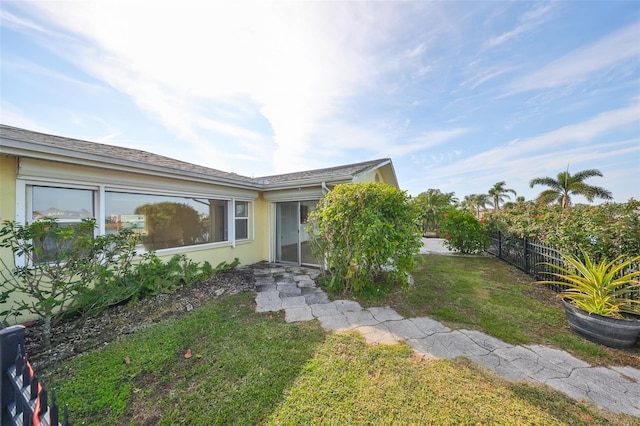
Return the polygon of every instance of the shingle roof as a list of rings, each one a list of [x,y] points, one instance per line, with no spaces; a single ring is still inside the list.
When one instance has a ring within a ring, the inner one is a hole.
[[[312,180],[317,181],[326,181],[350,178],[360,173],[380,165],[385,162],[389,162],[389,159],[377,159],[375,160],[328,168],[305,171],[276,175],[261,177],[256,179],[267,185],[271,184],[286,183],[290,183],[294,184],[295,182]]]
[[[185,162],[160,155],[140,150],[105,144],[64,137],[41,133],[0,124],[0,137],[26,142],[31,142],[39,145],[53,147],[106,158],[128,161],[170,169],[197,173],[246,183],[248,182],[255,183],[254,179],[236,174]]]
[[[253,178],[185,162],[145,151],[41,133],[24,129],[0,124],[0,138],[26,143],[31,143],[37,145],[30,151],[39,152],[54,150],[61,152],[67,157],[88,158],[106,163],[112,163],[116,160],[138,168],[146,166],[158,168],[170,171],[202,175],[209,177],[214,180],[222,180],[243,185],[267,188],[271,186],[293,185],[305,183],[347,180],[360,173],[391,161],[387,159],[380,159],[335,167],[268,176]],[[5,143],[0,143],[1,148]]]

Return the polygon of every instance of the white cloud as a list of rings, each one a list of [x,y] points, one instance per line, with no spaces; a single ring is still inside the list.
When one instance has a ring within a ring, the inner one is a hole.
[[[384,15],[367,14],[365,9],[357,7],[331,9],[315,3],[227,2],[167,2],[153,3],[141,1],[119,2],[84,1],[59,3],[34,3],[41,14],[76,37],[76,42],[59,53],[92,75],[131,97],[146,113],[158,118],[175,134],[182,138],[196,141],[198,127],[245,139],[257,137],[243,126],[228,123],[190,107],[191,102],[205,99],[220,105],[234,105],[239,98],[249,99],[270,123],[277,148],[274,154],[277,169],[282,169],[304,156],[318,122],[334,113],[339,103],[372,80],[378,71],[366,53],[385,40],[370,21],[383,19]]]
[[[73,86],[73,90],[80,90],[90,92],[94,95],[98,95],[106,92],[106,88],[100,85],[84,81],[35,63],[31,61],[20,58],[15,58],[3,53],[2,60],[3,72],[13,72],[23,74],[36,75],[38,79],[53,79],[58,83]]]
[[[640,147],[636,139],[617,142],[620,146],[616,148],[615,142],[601,142],[597,144],[586,144],[613,131],[640,123],[640,104],[634,104],[628,107],[605,112],[583,122],[565,126],[538,136],[513,140],[506,144],[463,159],[448,166],[435,168],[434,173],[444,175],[459,175],[476,172],[489,173],[505,176],[530,176],[534,170],[556,169],[567,161],[578,162],[613,156],[640,152]]]
[[[503,66],[501,67],[491,67],[487,69],[478,71],[475,67],[470,70],[472,76],[468,79],[462,82],[459,86],[467,86],[472,90],[476,88],[482,84],[490,80],[494,79],[503,75],[504,74],[514,71],[517,67],[513,66]]]
[[[636,60],[640,54],[640,21],[635,23],[607,36],[588,46],[582,47],[571,52],[533,72],[527,74],[511,82],[508,87],[507,95],[533,90],[548,89],[580,83],[591,77],[594,73],[603,72],[613,66],[628,60]]]
[[[577,7],[603,11],[602,5],[561,5],[557,3],[505,4],[438,2],[364,2],[214,1],[208,2],[89,0],[73,2],[9,2],[2,28],[33,49],[21,50],[17,42],[3,53],[2,71],[25,97],[10,100],[60,133],[103,140],[246,175],[264,175],[392,156],[402,185],[429,177],[425,190],[442,177],[450,185],[509,180],[507,172],[524,182],[543,167],[555,168],[570,156],[597,161],[587,146],[595,144],[597,155],[632,155],[640,110],[638,105],[604,113],[636,95],[639,23],[623,28],[614,26],[631,19],[623,15],[628,6],[620,5],[602,26],[616,31],[593,42],[585,30],[581,47],[537,69],[526,64],[549,53],[547,38],[562,37],[567,28],[548,24],[551,19],[571,19]],[[52,98],[30,102],[20,100],[37,94],[29,80],[50,88]],[[569,118],[576,124],[559,124],[551,131],[529,129]],[[3,105],[3,115],[20,117],[22,111]],[[492,150],[496,140],[513,142]],[[570,38],[579,44],[582,33]],[[34,122],[22,126],[37,129]]]
[[[611,167],[617,162],[624,163],[629,158],[640,158],[640,138],[626,140],[614,140],[594,145],[585,145],[565,150],[555,151],[548,150],[516,156],[514,152],[510,155],[503,155],[498,151],[492,150],[493,159],[489,161],[483,156],[474,157],[475,160],[465,159],[456,162],[454,158],[449,159],[447,166],[422,166],[420,175],[405,182],[414,195],[430,187],[438,188],[445,191],[456,191],[456,195],[461,198],[465,195],[473,193],[486,193],[493,183],[505,180],[509,186],[528,199],[534,198],[540,191],[540,187],[530,188],[529,183],[532,178],[543,176],[554,176],[569,165],[572,172],[587,168],[598,168],[604,173],[604,179],[592,183],[611,189],[617,201],[625,201],[632,196],[638,198],[639,182],[635,191],[628,194],[622,192],[629,190],[619,183],[624,182],[629,188],[629,177],[637,175],[637,166],[627,163],[624,167]],[[607,164],[608,168],[600,167]]]
[[[513,39],[522,34],[530,31],[545,22],[548,18],[548,14],[553,7],[551,4],[546,3],[542,4],[537,4],[535,8],[525,13],[520,17],[518,26],[511,30],[491,38],[484,43],[484,48],[493,48],[503,44]]]
[[[0,21],[3,26],[21,31],[35,31],[43,33],[47,32],[44,28],[31,20],[16,16],[16,15],[9,12],[5,8],[0,8]]]
[[[427,150],[438,145],[444,144],[463,135],[467,134],[471,130],[464,128],[456,128],[447,130],[423,132],[416,137],[411,139],[409,143],[399,144],[393,144],[389,147],[389,151],[392,157],[402,157],[411,154]]]
[[[109,144],[112,139],[118,138],[121,134],[121,132],[114,132],[109,134],[108,134],[99,138],[95,140],[95,142],[107,144]]]

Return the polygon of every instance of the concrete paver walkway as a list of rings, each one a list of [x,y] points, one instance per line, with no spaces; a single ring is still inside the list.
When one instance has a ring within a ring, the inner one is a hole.
[[[273,312],[284,310],[286,322],[307,321],[317,319],[325,330],[358,330],[370,344],[393,344],[404,340],[417,354],[434,359],[449,359],[464,356],[492,370],[507,380],[543,383],[576,399],[583,399],[617,413],[624,413],[640,417],[640,370],[630,367],[593,367],[564,351],[538,345],[511,345],[478,331],[470,330],[451,330],[440,323],[427,317],[417,318],[404,318],[388,306],[363,309],[357,302],[345,300],[329,301],[326,293],[317,287],[314,280],[320,274],[316,269],[270,264],[261,269],[254,269],[257,292],[256,301],[258,312]]]

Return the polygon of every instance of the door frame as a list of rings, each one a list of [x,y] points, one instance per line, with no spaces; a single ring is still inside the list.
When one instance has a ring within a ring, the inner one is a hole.
[[[309,212],[313,210],[319,201],[319,199],[308,199],[304,200],[300,200],[278,201],[273,203],[274,218],[273,222],[273,257],[276,263],[280,263],[300,265],[319,266],[318,263],[303,262],[303,244],[309,240],[303,240],[303,226],[306,226],[306,222],[302,223],[302,207],[304,203],[314,203],[313,209],[305,213],[305,218]],[[298,228],[294,231],[290,229],[290,233],[295,233],[297,237],[296,248],[296,260],[283,260],[281,252],[282,247],[277,247],[282,240],[278,234],[281,221],[281,213],[278,206],[284,204],[291,204],[295,202],[296,208],[296,217],[295,221]]]

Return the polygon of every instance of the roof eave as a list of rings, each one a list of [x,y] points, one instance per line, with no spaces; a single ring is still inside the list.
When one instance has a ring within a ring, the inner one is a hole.
[[[391,159],[385,159],[378,164],[362,170],[358,172],[353,174],[352,179],[352,181],[354,181],[360,176],[371,172],[379,169],[385,166],[386,165],[390,164],[392,165]],[[395,174],[395,169],[394,171],[394,176]]]
[[[241,189],[259,190],[263,188],[262,184],[230,179],[206,174],[147,164],[143,164],[133,161],[125,160],[94,154],[81,153],[77,151],[69,150],[35,142],[18,141],[4,137],[0,139],[0,154],[62,162],[76,165],[81,160],[84,165],[95,166],[112,170],[123,171],[146,175],[178,177],[182,179],[220,184]]]
[[[263,184],[263,191],[269,191],[300,188],[301,187],[309,187],[322,185],[324,183],[327,185],[335,185],[343,183],[350,183],[353,179],[353,175],[343,175],[345,176],[333,177],[330,179],[309,179],[292,181],[288,181],[276,183],[269,183]]]

